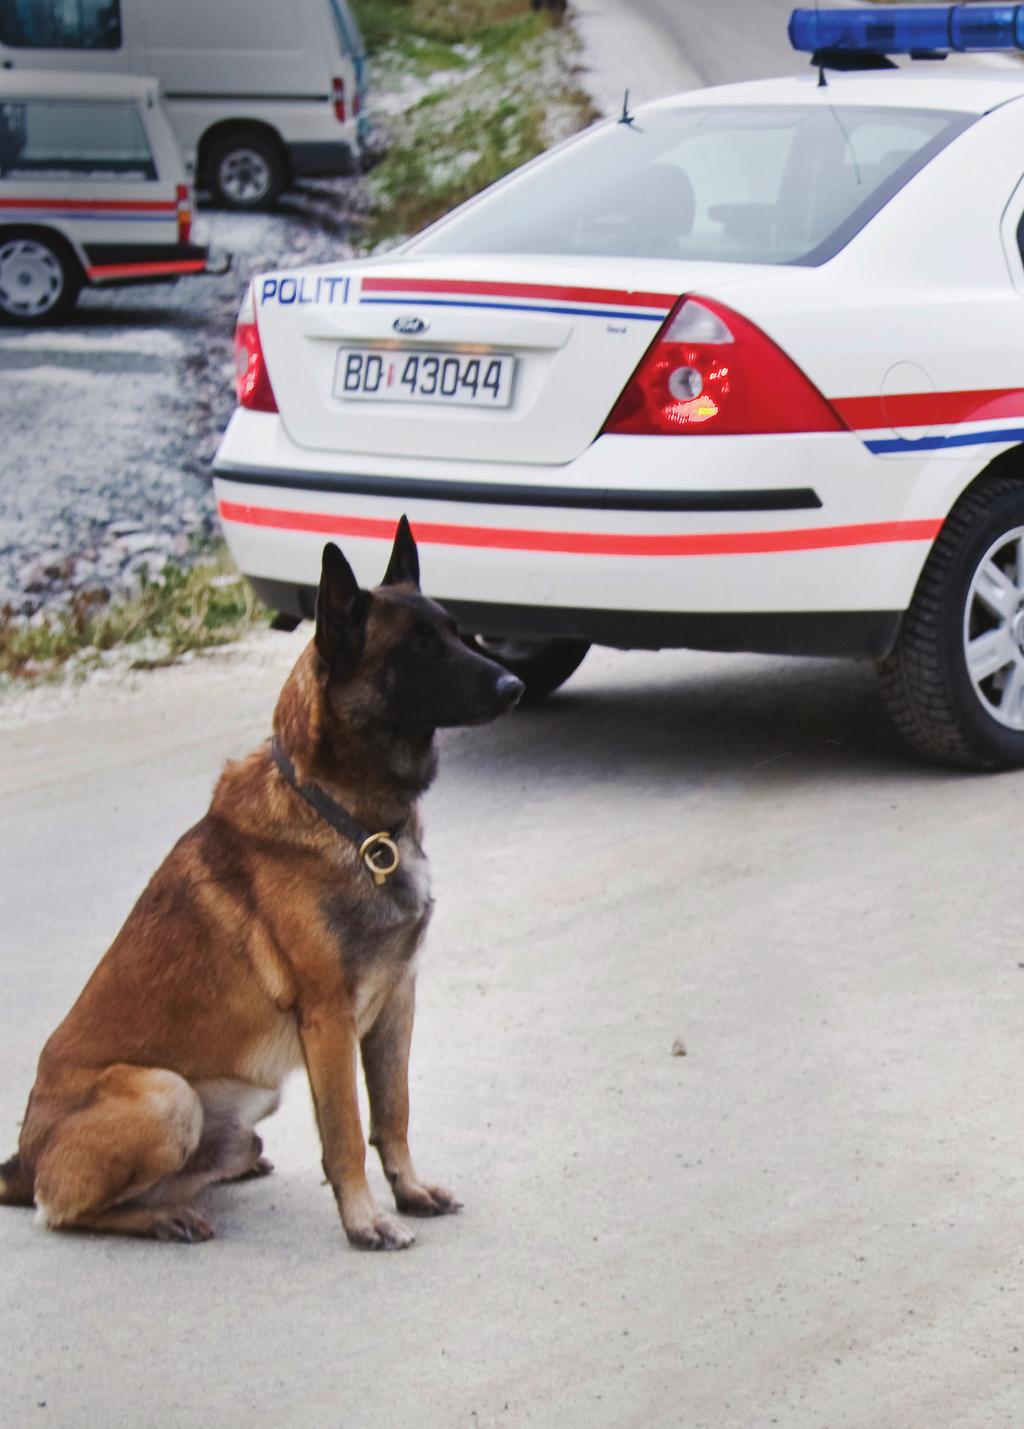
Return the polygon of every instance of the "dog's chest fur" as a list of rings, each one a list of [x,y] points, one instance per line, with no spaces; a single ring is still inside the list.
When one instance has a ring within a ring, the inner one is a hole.
[[[344,886],[329,893],[322,902],[321,913],[343,967],[346,985],[355,1003],[360,1036],[370,1027],[388,994],[402,976],[410,971],[427,926],[433,903],[430,893],[428,862],[420,846],[408,836],[400,843],[401,863],[398,870],[381,887],[374,883],[368,872],[354,885],[346,880]]]

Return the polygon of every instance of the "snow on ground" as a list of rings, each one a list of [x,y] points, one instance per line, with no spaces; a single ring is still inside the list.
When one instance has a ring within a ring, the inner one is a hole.
[[[268,267],[325,260],[352,252],[344,240],[353,181],[309,184],[272,215],[203,214],[196,238],[235,255],[234,268],[225,275],[181,280],[178,284],[86,291],[68,323],[48,330],[0,329],[0,377],[4,392],[3,442],[0,451],[0,603],[27,615],[65,598],[69,590],[98,586],[119,591],[133,586],[143,565],[153,573],[216,529],[208,466],[233,405],[232,332],[240,295],[251,274]]]

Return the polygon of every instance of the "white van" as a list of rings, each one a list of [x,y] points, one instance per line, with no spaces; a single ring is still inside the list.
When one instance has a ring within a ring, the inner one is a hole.
[[[362,112],[366,75],[365,52],[358,26],[345,0],[0,0],[0,67],[137,73],[157,76],[183,156],[199,186],[208,188],[220,204],[243,209],[268,208],[294,177],[355,172],[360,162],[364,121]]]
[[[0,70],[0,321],[31,325],[57,321],[69,312],[83,286],[165,281],[209,271],[207,249],[191,242],[192,198],[175,137],[160,101],[157,83],[152,78]]]

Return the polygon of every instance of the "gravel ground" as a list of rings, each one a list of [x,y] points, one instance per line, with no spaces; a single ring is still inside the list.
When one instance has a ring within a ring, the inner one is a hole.
[[[252,274],[270,266],[321,261],[349,254],[349,215],[359,199],[358,185],[349,179],[307,185],[272,215],[203,214],[196,227],[199,239],[235,256],[232,271],[223,276],[83,294],[78,310],[64,327],[41,330],[0,328],[0,368],[6,396],[3,452],[0,456],[0,602],[27,616],[61,603],[71,591],[100,586],[114,592],[134,586],[142,565],[154,572],[216,529],[208,466],[234,402],[231,337],[240,294]]]

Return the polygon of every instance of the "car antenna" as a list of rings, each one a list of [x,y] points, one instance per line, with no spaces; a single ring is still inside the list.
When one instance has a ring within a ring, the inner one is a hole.
[[[630,125],[634,125],[635,117],[629,111],[628,105],[630,90],[625,88],[622,112],[618,120],[619,123]]]
[[[819,73],[817,87],[822,88],[829,86],[826,78],[824,61],[819,62]],[[816,16],[820,15],[820,0],[815,0],[815,12]],[[815,57],[811,57],[813,62]]]

